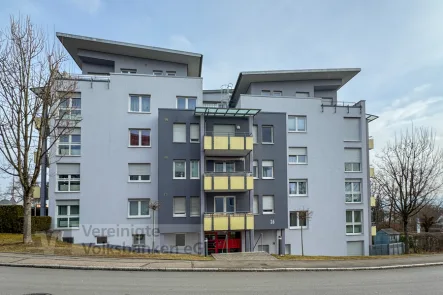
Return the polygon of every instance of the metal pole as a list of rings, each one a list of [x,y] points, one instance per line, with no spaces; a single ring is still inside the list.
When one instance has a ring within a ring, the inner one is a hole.
[[[260,234],[261,246],[261,251],[263,251],[263,233]]]
[[[205,257],[208,256],[208,238],[205,238],[204,241],[204,248],[205,246],[204,253]]]
[[[153,223],[152,238],[152,244],[151,253],[154,253],[155,241],[155,210],[153,210]]]
[[[41,176],[40,187],[41,185],[40,196],[40,216],[46,216],[46,200],[47,192],[46,179],[47,157],[47,152],[46,154],[47,146],[47,128],[48,130],[47,123],[47,111],[46,104],[43,104],[43,109],[41,123],[42,140],[41,155],[41,170],[40,172]]]
[[[278,255],[282,256],[281,249],[282,237],[280,236],[278,236]]]

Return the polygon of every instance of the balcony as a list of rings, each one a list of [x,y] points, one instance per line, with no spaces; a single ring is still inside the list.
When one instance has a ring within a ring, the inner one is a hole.
[[[254,229],[254,217],[253,213],[242,213],[239,212],[235,213],[204,213],[204,231],[219,231],[250,230]]]
[[[222,173],[204,173],[204,191],[209,192],[242,192],[254,189],[253,188],[253,178],[252,173],[248,172],[240,172]]]
[[[206,134],[204,137],[204,148],[206,156],[245,156],[251,152],[253,148],[253,139],[250,133],[244,133],[240,132],[232,133],[220,133],[206,132]]]
[[[375,172],[374,167],[370,167],[369,170],[369,174],[370,178],[373,178],[375,176]]]
[[[371,226],[371,234],[372,236],[376,236],[376,231],[377,233],[376,226]]]
[[[374,149],[374,139],[371,137],[369,137],[368,142],[368,149],[370,150]]]
[[[375,207],[376,205],[376,198],[372,196],[370,198],[370,203],[371,207]]]

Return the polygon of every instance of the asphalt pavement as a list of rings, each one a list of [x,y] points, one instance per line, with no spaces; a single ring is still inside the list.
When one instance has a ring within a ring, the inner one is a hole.
[[[401,269],[389,270],[337,272],[314,272],[226,273],[200,272],[196,273],[184,272],[140,272],[118,271],[74,270],[38,269],[30,268],[0,267],[0,295],[47,294],[75,295],[94,294],[118,295],[127,294],[215,294],[290,294],[317,295],[321,294],[342,295],[348,294],[357,295],[382,294],[396,295],[419,294],[431,295],[436,294],[443,294],[443,266]]]

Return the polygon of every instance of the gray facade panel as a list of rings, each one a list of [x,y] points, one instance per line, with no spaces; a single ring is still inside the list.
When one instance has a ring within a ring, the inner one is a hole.
[[[263,82],[251,83],[248,94],[255,95],[261,95],[261,90],[282,91],[282,96],[295,96],[295,92],[308,92],[310,97],[314,97],[316,89],[336,89],[343,83],[339,80],[318,80],[314,81],[291,81],[269,82]],[[265,110],[269,110],[266,107]]]

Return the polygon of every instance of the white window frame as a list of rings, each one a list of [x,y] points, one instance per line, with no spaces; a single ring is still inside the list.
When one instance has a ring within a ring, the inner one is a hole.
[[[150,214],[151,210],[149,207],[150,201],[150,199],[129,199],[128,202],[128,219],[146,218],[150,218]],[[130,203],[132,202],[137,202],[138,212],[138,214],[136,215],[131,215],[130,212]],[[147,202],[148,210],[148,215],[142,215],[141,212],[141,203],[143,202]]]
[[[306,150],[306,154],[302,155],[303,154],[298,155],[294,154],[291,154],[289,150],[288,153],[288,164],[293,165],[306,165],[308,164],[307,151],[307,147],[289,147],[289,149],[294,148],[303,148]],[[296,158],[295,162],[291,161],[291,157],[295,157]],[[300,158],[303,157],[305,158],[305,160],[304,162],[300,161]]]
[[[173,75],[175,78],[176,74],[176,71],[166,71],[166,76],[172,77]]]
[[[262,197],[262,213],[265,214],[275,214],[275,197],[272,195],[263,195]],[[272,209],[265,209],[264,207],[265,201],[264,203],[263,199],[267,197],[271,197],[273,202],[273,207],[271,212],[270,210]],[[266,212],[264,211],[267,210]]]
[[[235,213],[236,211],[236,197],[234,196],[215,196],[214,199],[214,213]],[[227,199],[231,199],[232,197],[234,200],[234,212],[228,212],[226,211],[227,205]],[[216,199],[223,199],[223,212],[217,212],[216,209]]]
[[[185,123],[173,123],[173,143],[186,143],[187,141],[187,124]],[[183,127],[184,125],[184,139],[181,141],[177,141],[176,137],[175,139],[174,136],[174,127],[179,127],[177,126]]]
[[[151,114],[151,96],[149,95],[129,95],[128,106],[128,112],[131,113]],[[137,98],[138,96],[138,111],[135,111],[131,110],[131,100],[133,97]],[[149,101],[149,111],[147,112],[142,111],[142,102],[143,98],[147,98]]]
[[[65,193],[77,193],[81,191],[81,178],[80,174],[58,174],[57,172],[57,183],[56,192]],[[66,191],[59,190],[59,182],[68,182],[68,190]],[[71,190],[71,185],[73,182],[78,183],[79,187],[79,190]],[[61,175],[68,176],[67,178],[60,178]],[[78,175],[80,177],[76,178],[73,178],[74,175]]]
[[[190,199],[190,217],[200,217],[201,212],[201,208],[200,197],[198,196],[191,196]],[[193,212],[192,209],[192,200],[196,200],[199,208],[198,212]]]
[[[345,165],[345,172],[362,172],[361,169],[361,163],[357,162],[346,162]],[[358,170],[355,168],[358,167]]]
[[[309,221],[307,217],[305,221],[306,225],[302,226],[301,223],[300,216],[300,212],[306,212],[306,215],[308,211],[304,210],[299,210],[295,211],[290,211],[289,214],[289,229],[299,229],[303,228],[304,229],[308,229],[308,225]],[[291,227],[291,213],[295,213],[297,217],[296,219],[297,223],[298,224],[294,226],[293,224]]]
[[[133,182],[138,183],[142,182],[143,183],[147,182],[147,183],[151,182],[151,175],[152,173],[148,175],[148,174],[143,176],[149,176],[149,180],[142,180],[142,176],[144,175],[132,175],[133,176],[138,176],[138,180],[131,180],[131,173],[130,175],[129,172],[129,166],[132,164],[136,164],[140,165],[140,164],[144,165],[148,165],[152,167],[150,164],[151,163],[128,163],[128,182]]]
[[[214,161],[214,171],[212,172],[219,173],[234,173],[236,171],[235,166],[235,162],[233,161],[228,161],[224,162],[220,161]],[[216,164],[220,164],[221,162],[223,165],[223,171],[216,171]],[[228,172],[227,169],[228,164],[232,164],[233,166],[233,170]]]
[[[56,215],[55,228],[58,229],[79,229],[80,227],[80,203],[79,203],[75,205],[69,204],[71,205],[58,205],[56,200]],[[68,226],[68,227],[59,227],[58,224],[58,220],[62,218],[67,218]],[[70,219],[72,218],[78,218],[79,220],[79,226],[77,227],[69,227],[70,223]],[[66,206],[67,208],[67,215],[59,215],[59,206]],[[70,215],[71,208],[71,206],[78,206],[79,208],[79,214]]]
[[[58,108],[58,115],[59,119],[63,120],[80,121],[81,119],[81,101],[82,101],[80,96],[76,96],[72,97],[64,97],[60,99],[68,101],[68,106],[66,107],[62,107],[60,102]],[[80,108],[77,108],[73,107],[72,100],[76,99],[80,100]],[[67,113],[62,117],[60,116],[60,112],[64,110]],[[79,115],[74,115],[73,116],[72,111],[79,111]]]
[[[195,100],[196,103],[195,104],[197,108],[197,97],[178,96],[176,98],[176,109],[178,109],[178,99],[185,99],[185,109],[183,110],[190,110],[189,107],[189,100]]]
[[[253,137],[253,144],[258,144],[258,125],[253,125],[252,135]]]
[[[72,133],[62,134],[66,132],[64,132],[60,135],[57,141],[57,148],[56,153],[57,151],[57,156],[68,157],[80,157],[81,155],[81,128],[72,128],[74,129],[78,129],[80,130],[80,134]],[[61,146],[68,146],[69,150],[69,153],[65,155],[61,154],[59,148]],[[72,146],[79,146],[80,148],[80,154],[78,155],[72,155]],[[73,143],[72,141],[72,137],[73,135],[78,136],[80,136],[80,143]],[[61,142],[60,139],[63,136],[68,136],[68,142]]]
[[[263,160],[262,163],[262,179],[273,179],[275,178],[274,171],[274,161],[272,160]],[[264,177],[265,173],[264,172],[264,168],[266,167],[270,167],[272,168],[271,172],[272,170],[272,176],[270,177]],[[264,162],[272,162],[272,166],[265,165]]]
[[[362,203],[363,200],[362,195],[362,181],[359,179],[346,179],[345,182],[345,203]],[[359,184],[359,191],[354,191],[354,184],[357,183]],[[350,184],[351,188],[350,192],[346,190],[346,187],[348,183]],[[354,201],[354,196],[358,196],[359,195],[360,197],[360,201]],[[348,201],[347,199],[347,195],[350,195],[351,197],[351,201]]]
[[[199,160],[191,160],[190,163],[190,179],[200,179],[200,167]],[[197,163],[197,176],[192,176],[192,167],[193,163]]]
[[[293,115],[288,115],[288,128],[288,132],[293,133],[306,133],[307,131],[307,116]],[[303,119],[304,121],[304,126],[305,126],[304,130],[300,130],[298,124],[299,126],[298,121],[299,119]],[[295,130],[293,130],[289,129],[290,127],[289,120],[290,120],[293,119],[295,120]]]
[[[258,179],[259,177],[259,169],[258,160],[253,160],[253,177],[254,179]],[[257,173],[254,173],[255,172]]]
[[[128,147],[133,148],[150,148],[152,145],[152,138],[151,129],[145,129],[129,128],[128,136],[129,138],[129,143]],[[131,145],[131,131],[133,130],[138,131],[138,145]],[[149,131],[149,145],[141,145],[142,143],[142,131]]]
[[[137,247],[146,246],[146,235],[144,234],[134,234],[132,235],[133,239],[132,247]],[[139,238],[142,237],[143,237],[143,239]],[[143,240],[143,244],[142,242]]]
[[[185,217],[187,216],[186,211],[186,197],[184,196],[174,196],[173,198],[173,217]],[[176,213],[175,210],[175,205],[174,207],[175,202],[174,199],[175,199],[178,198],[184,199],[184,212]]]
[[[272,125],[262,125],[261,132],[261,143],[264,144],[274,144],[274,126]],[[269,142],[264,142],[263,139],[264,141],[263,130],[265,128],[271,128],[271,141]]]
[[[163,76],[163,70],[153,70],[152,75],[155,76]]]
[[[132,69],[122,68],[120,69],[121,73],[128,74],[135,74],[137,73],[137,69]]]
[[[289,191],[289,196],[308,196],[308,180],[306,179],[291,179],[290,181],[289,179],[289,183],[288,187]],[[306,191],[305,195],[300,193],[300,188],[299,183],[305,183]],[[290,184],[292,183],[296,183],[296,192],[295,194],[291,194],[290,189]]]
[[[199,123],[191,123],[190,126],[190,143],[200,143],[200,127]],[[197,128],[197,138],[193,138],[192,135],[193,135],[192,131],[193,127],[196,128]]]
[[[186,179],[186,160],[173,160],[173,179]],[[183,162],[184,164],[184,176],[182,177],[176,177],[175,171],[176,167],[175,166],[176,162]]]
[[[345,229],[346,235],[362,235],[363,233],[363,210],[346,210],[346,211],[345,215],[348,212],[352,212],[352,221],[350,222],[349,223],[346,219],[346,227]],[[355,222],[355,212],[358,212],[356,211],[360,212],[360,222]],[[347,227],[352,225],[353,231],[352,233],[348,233],[347,231]],[[357,226],[359,225],[361,229],[361,232],[355,232],[355,226]]]

